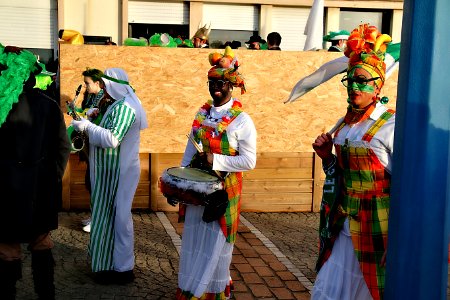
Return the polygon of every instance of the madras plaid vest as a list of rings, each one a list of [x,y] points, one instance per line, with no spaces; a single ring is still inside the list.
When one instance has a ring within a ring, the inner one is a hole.
[[[240,201],[242,188],[242,182],[243,172],[232,172],[225,178],[224,187],[227,192],[229,202],[225,214],[219,219],[219,223],[228,243],[233,243],[236,241],[241,205]],[[215,153],[225,155],[234,156],[238,154],[236,150],[230,147],[225,129],[217,135],[212,136],[208,135],[204,138],[200,138],[199,136],[195,136],[196,140],[200,140],[202,144],[204,152]],[[202,122],[201,127],[207,127]],[[229,122],[231,123],[237,116],[237,115]]]
[[[385,268],[379,266],[387,244],[388,222],[390,195],[390,185],[391,177],[368,144],[384,123],[395,113],[392,109],[383,113],[380,117],[363,136],[362,140],[367,143],[363,144],[353,145],[347,141],[344,145],[335,145],[336,152],[343,179],[343,192],[342,207],[348,215],[351,234],[356,256],[360,264],[361,270],[373,299],[383,299],[385,280]]]

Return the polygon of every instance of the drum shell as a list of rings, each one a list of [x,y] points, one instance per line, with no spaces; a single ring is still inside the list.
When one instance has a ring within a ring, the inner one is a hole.
[[[193,169],[193,168],[176,168],[169,168],[165,170],[159,180],[159,187],[161,192],[166,198],[175,200],[182,203],[192,205],[200,205],[204,206],[207,205],[207,196],[216,191],[225,189],[222,181],[218,178],[214,181],[205,181],[191,180],[186,178],[182,178],[169,174],[171,169]],[[199,169],[194,169],[196,170],[204,173],[211,177],[215,177],[209,173]]]

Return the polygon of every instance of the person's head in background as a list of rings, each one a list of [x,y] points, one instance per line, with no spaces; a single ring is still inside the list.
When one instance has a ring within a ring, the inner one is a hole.
[[[348,31],[344,30],[339,30],[341,31],[330,31],[328,35],[324,36],[323,41],[330,42],[332,44],[328,50],[330,52],[341,52],[345,51],[346,45],[348,39],[350,34]]]
[[[244,43],[248,44],[248,49],[255,50],[259,50],[261,49],[261,45],[266,43],[266,41],[262,39],[259,35],[254,35],[250,37],[249,41],[248,41]]]
[[[87,93],[92,94],[98,94],[100,91],[104,86],[103,80],[102,79],[103,73],[101,70],[95,69],[89,69],[89,68],[84,71],[83,71],[82,75],[84,76],[84,81]]]
[[[194,48],[204,48],[208,47],[208,40],[211,29],[206,27],[206,23],[205,25],[197,30],[192,39],[193,44]]]
[[[268,50],[281,50],[280,46],[281,42],[281,35],[277,32],[272,32],[268,34],[267,38]]]

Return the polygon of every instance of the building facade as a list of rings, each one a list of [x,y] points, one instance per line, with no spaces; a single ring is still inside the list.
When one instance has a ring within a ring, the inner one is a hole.
[[[200,26],[206,25],[211,27],[210,42],[223,42],[235,40],[245,42],[252,35],[256,34],[265,39],[270,32],[277,31],[282,35],[282,50],[302,50],[306,38],[304,31],[313,0],[200,0],[184,1],[176,0],[166,1],[144,0],[1,0],[0,5],[0,43],[5,44],[13,44],[26,48],[47,49],[47,55],[56,54],[57,44],[57,34],[59,29],[72,29],[90,37],[109,38],[120,46],[126,37],[148,37],[155,33],[168,33],[174,37],[190,38]],[[400,41],[403,7],[403,0],[368,0],[362,1],[354,0],[324,0],[324,34],[330,31],[342,29],[350,30],[359,24],[368,22],[380,28],[391,35],[395,43]]]

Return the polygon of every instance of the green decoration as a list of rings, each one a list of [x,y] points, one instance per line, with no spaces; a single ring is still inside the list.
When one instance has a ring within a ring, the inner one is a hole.
[[[147,46],[148,44],[148,40],[142,37],[138,39],[136,38],[127,38],[125,39],[123,44],[126,46]]]
[[[23,85],[29,77],[31,73],[35,71],[37,68],[36,64],[37,60],[33,53],[23,49],[19,54],[13,53],[4,53],[5,47],[0,43],[0,66],[7,69],[1,70],[0,83],[0,127],[3,125],[13,105],[18,102],[19,96],[23,91]]]

